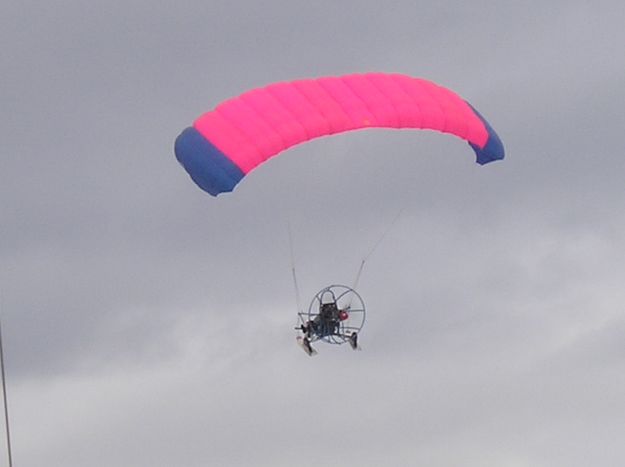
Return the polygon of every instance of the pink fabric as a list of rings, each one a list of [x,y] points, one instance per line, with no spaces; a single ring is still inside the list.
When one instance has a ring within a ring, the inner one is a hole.
[[[483,122],[463,99],[451,91],[427,80],[396,74],[368,73],[279,83],[249,91],[238,97],[225,101],[195,121],[194,127],[246,173],[269,158],[296,144],[321,136],[370,127],[429,129],[453,134],[483,148],[488,139],[488,133]]]

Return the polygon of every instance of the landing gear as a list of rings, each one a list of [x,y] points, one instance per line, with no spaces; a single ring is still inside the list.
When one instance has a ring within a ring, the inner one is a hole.
[[[349,337],[349,341],[350,345],[353,350],[359,350],[360,348],[358,345],[358,334],[357,332],[353,332]]]
[[[359,349],[358,342],[358,335],[364,324],[366,312],[364,302],[358,293],[350,287],[339,285],[331,285],[323,289],[316,294],[310,304],[307,312],[298,312],[298,318],[300,325],[296,328],[302,332],[303,336],[298,336],[298,340],[304,349],[311,348],[310,343],[321,340],[327,343],[340,345],[348,342],[354,350]]]
[[[317,354],[317,351],[311,346],[309,338],[305,336],[303,337],[298,335],[297,340],[298,343],[302,348],[309,356],[313,356]]]

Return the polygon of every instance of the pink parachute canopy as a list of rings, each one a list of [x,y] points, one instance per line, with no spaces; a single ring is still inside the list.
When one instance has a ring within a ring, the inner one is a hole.
[[[212,195],[231,191],[244,176],[264,161],[292,146],[314,138],[353,130],[373,127],[427,129],[453,134],[467,141],[474,148],[478,163],[483,164],[504,158],[504,148],[498,136],[482,116],[469,104],[453,92],[432,82],[399,74],[367,73],[277,83],[248,91],[237,97],[225,101],[201,116],[177,138],[175,146],[176,157],[199,186]]]

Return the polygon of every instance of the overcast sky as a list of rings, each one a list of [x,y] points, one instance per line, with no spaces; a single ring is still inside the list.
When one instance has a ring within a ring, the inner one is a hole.
[[[625,192],[623,188],[625,110],[625,8],[620,1],[503,2],[326,0],[204,1],[7,1],[0,6],[0,163],[0,307],[6,358],[14,465],[57,467],[283,466],[574,467],[625,465]],[[368,71],[398,72],[429,79],[453,89],[478,108],[503,138],[507,159],[481,167],[464,141],[434,132],[373,130],[330,137],[292,148],[246,177],[232,194],[212,198],[197,188],[174,158],[172,141],[198,116],[230,96],[276,81]],[[403,207],[403,213],[368,261],[358,288],[369,309],[360,352],[320,343],[318,356],[309,359],[295,344],[296,305],[291,277],[287,223],[292,225],[296,268],[304,302],[329,283],[352,283],[361,260]],[[0,466],[9,464],[2,446]]]

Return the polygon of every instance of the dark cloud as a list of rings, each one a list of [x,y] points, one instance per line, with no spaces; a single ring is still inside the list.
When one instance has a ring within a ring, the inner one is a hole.
[[[0,14],[2,130],[0,293],[14,431],[14,455],[25,465],[298,465],[329,464],[372,466],[385,464],[557,466],[622,465],[625,454],[620,444],[623,380],[622,260],[623,238],[622,141],[625,61],[614,44],[623,44],[622,7],[616,2],[558,2],[541,5],[495,5],[491,2],[272,2],[66,2],[51,4],[9,2]],[[173,138],[196,117],[227,97],[272,81],[369,70],[396,71],[429,78],[457,91],[483,112],[506,142],[507,160],[479,168],[465,143],[441,134],[376,130],[312,141],[259,168],[230,195],[211,200],[194,186],[172,156]],[[401,209],[403,214],[368,260],[359,286],[369,309],[361,354],[325,347],[310,361],[292,345],[295,303],[290,271],[287,224],[292,226],[299,283],[305,301],[329,282],[352,283],[360,262]]]

